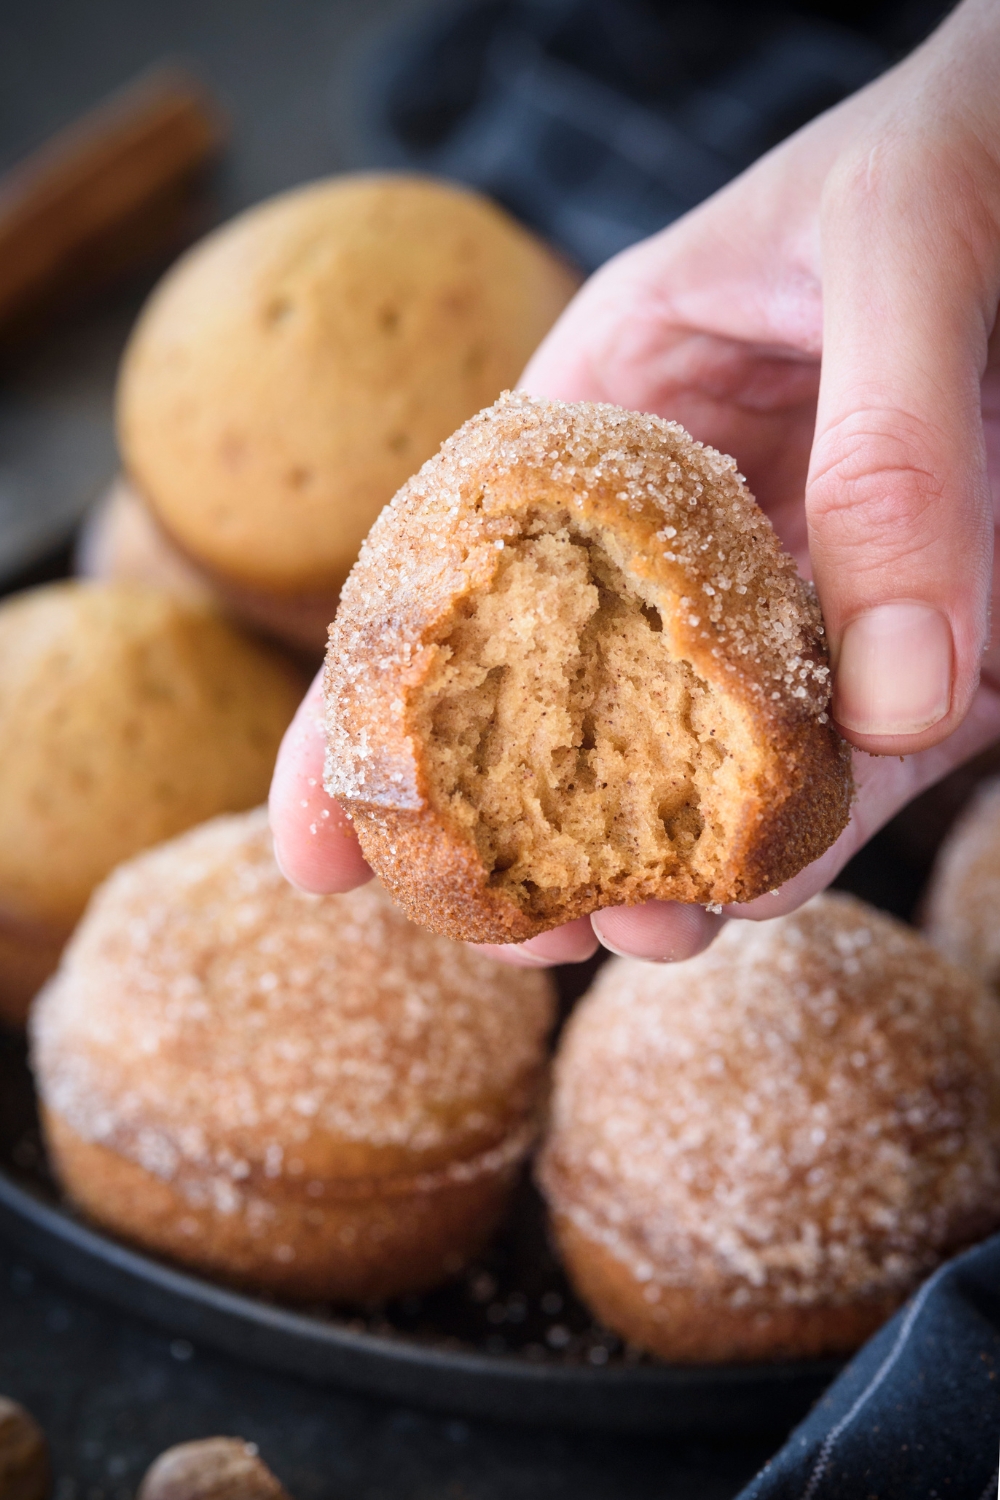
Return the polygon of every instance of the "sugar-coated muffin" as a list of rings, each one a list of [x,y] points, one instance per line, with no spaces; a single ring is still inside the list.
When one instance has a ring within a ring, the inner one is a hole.
[[[602,907],[660,899],[715,903],[751,900],[792,876],[826,849],[847,823],[852,791],[849,754],[828,719],[829,671],[819,607],[729,459],[695,442],[676,424],[607,405],[561,403],[508,393],[457,432],[381,514],[347,583],[330,638],[326,667],[327,789],[352,815],[365,857],[413,919],[457,939],[518,941]]]
[[[940,1260],[1000,1225],[1000,1009],[973,979],[944,960],[914,930],[846,895],[826,894],[791,916],[760,924],[732,923],[706,954],[664,968],[621,959],[610,961],[570,1021],[557,1056],[551,1129],[538,1170],[569,1275],[596,1315],[623,1336],[670,1361],[693,1362],[764,1360],[847,1353],[861,1343]]]
[[[302,677],[283,655],[247,637],[206,608],[166,592],[132,585],[65,582],[11,596],[0,605],[0,1004],[0,1017],[22,1023],[30,998],[53,967],[93,888],[120,860],[216,813],[256,805],[266,794],[278,744],[302,693]]]
[[[376,883],[342,896],[310,897],[285,883],[274,862],[264,810],[211,822],[122,866],[96,894],[61,963],[33,1009],[33,1061],[50,1155],[67,1192],[92,1218],[128,1239],[213,1275],[301,1298],[366,1301],[441,1282],[481,1248],[495,1227],[537,1128],[554,1000],[548,976],[505,966],[411,925]]]
[[[938,853],[924,903],[924,926],[930,940],[952,961],[971,971],[995,993],[1000,992],[1000,779],[991,779],[977,790],[947,836]]]
[[[124,357],[118,396],[118,435],[127,471],[165,531],[243,609],[285,631],[290,599],[322,620],[313,643],[322,649],[337,594],[379,509],[451,431],[513,382],[576,288],[578,278],[553,252],[483,196],[449,183],[414,176],[357,174],[331,178],[280,195],[244,213],[197,245],[168,273],[143,312]]]

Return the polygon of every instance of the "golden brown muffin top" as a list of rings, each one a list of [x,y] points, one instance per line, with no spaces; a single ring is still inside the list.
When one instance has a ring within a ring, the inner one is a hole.
[[[986,1231],[1000,1211],[1000,1011],[974,981],[940,957],[912,929],[844,894],[826,894],[791,916],[761,923],[731,923],[707,953],[685,963],[662,968],[617,958],[608,964],[569,1024],[557,1059],[552,1131],[541,1173],[553,1205],[630,1265],[638,1278],[669,1285],[728,1283],[750,1289],[776,1285],[791,1305],[906,1286],[943,1253]]]
[[[183,257],[155,291],[134,332],[123,362],[118,399],[119,437],[127,470],[163,525],[198,562],[234,583],[277,592],[339,589],[373,520],[398,487],[454,428],[511,384],[572,294],[578,279],[550,250],[487,199],[452,184],[404,175],[349,175],[318,182],[271,199],[216,231]]]
[[[372,528],[346,586],[330,636],[326,672],[329,792],[352,801],[417,808],[425,801],[409,743],[393,744],[394,721],[403,719],[405,707],[396,687],[421,681],[436,653],[435,633],[451,625],[457,601],[487,588],[508,543],[530,528],[534,507],[565,508],[568,521],[591,525],[618,566],[676,604],[662,616],[674,655],[688,660],[710,680],[726,673],[725,691],[750,700],[761,725],[827,721],[830,675],[818,602],[747,490],[734,460],[694,440],[677,423],[608,405],[552,401],[507,391],[497,403],[467,422],[403,488]]]
[[[281,654],[244,635],[206,608],[162,590],[131,584],[63,582],[14,595],[0,604],[0,914],[13,922],[39,923],[61,937],[78,917],[92,888],[121,860],[216,813],[255,806],[266,794],[276,751],[303,689],[300,674]]]
[[[430,935],[410,924],[374,883],[346,895],[318,897],[298,892],[283,879],[275,863],[264,809],[237,817],[219,818],[127,863],[97,892],[56,976],[35,1006],[34,1060],[43,1101],[86,1140],[103,1143],[167,1179],[183,1164],[230,1164],[235,1180],[262,1164],[267,1175],[356,1177],[434,1168],[491,1148],[533,1112],[554,1007],[548,977],[503,966],[471,949]]]

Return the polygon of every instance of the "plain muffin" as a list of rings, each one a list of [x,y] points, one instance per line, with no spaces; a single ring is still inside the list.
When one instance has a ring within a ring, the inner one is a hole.
[[[452,1274],[491,1236],[537,1130],[554,1001],[548,976],[506,966],[412,926],[375,883],[343,896],[313,897],[293,889],[277,871],[264,810],[216,820],[125,864],[102,886],[33,1013],[33,1061],[51,1158],[67,1192],[92,1218],[128,1239],[211,1274],[300,1298],[366,1301],[432,1285]]]
[[[848,1353],[859,1345],[942,1259],[1000,1225],[1000,1009],[972,978],[943,960],[915,931],[846,895],[826,894],[791,916],[762,923],[731,923],[708,952],[685,963],[660,967],[614,958],[569,1022],[556,1060],[552,1126],[538,1169],[568,1271],[583,1299],[610,1328],[666,1359],[687,1362],[762,1360]]]
[[[222,588],[232,605],[299,643],[322,647],[338,594],[363,538],[383,505],[450,432],[512,383],[573,292],[578,277],[535,237],[480,195],[452,184],[402,175],[349,175],[318,182],[271,199],[220,228],[181,259],[155,291],[136,327],[123,361],[118,394],[118,430],[125,468],[164,530]]]
[[[562,403],[509,393],[457,432],[381,514],[348,581],[330,637],[325,678],[327,750],[325,786],[352,816],[366,859],[413,918],[456,939],[515,942],[598,909],[656,899],[712,903],[747,901],[782,883],[824,851],[846,825],[852,792],[849,753],[827,716],[830,674],[819,607],[729,459],[695,442],[676,423],[606,405]]]
[[[22,1021],[31,996],[53,967],[93,888],[120,860],[218,812],[252,807],[266,795],[277,746],[303,691],[300,675],[279,652],[250,639],[207,609],[164,592],[131,585],[66,582],[11,596],[0,607],[0,1014],[13,1023]]]

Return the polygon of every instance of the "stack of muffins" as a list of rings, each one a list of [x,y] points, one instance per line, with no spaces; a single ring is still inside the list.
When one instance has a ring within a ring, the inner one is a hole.
[[[851,797],[846,757],[824,713],[828,678],[818,612],[758,516],[733,465],[654,419],[513,398],[474,422],[399,495],[354,576],[331,660],[331,778],[356,811],[409,913],[443,932],[414,925],[377,883],[343,896],[309,897],[282,880],[261,809],[278,741],[302,690],[301,658],[319,653],[349,569],[380,509],[450,433],[509,386],[574,289],[574,274],[528,234],[476,195],[417,178],[348,177],[287,194],[225,226],[182,260],[151,299],[125,356],[118,402],[124,478],[90,526],[81,554],[89,579],[15,598],[0,609],[0,950],[8,1021],[58,963],[31,1012],[32,1055],[50,1158],[70,1199],[109,1231],[206,1274],[294,1299],[367,1303],[445,1281],[477,1254],[503,1218],[521,1168],[541,1136],[535,1171],[568,1276],[597,1317],[631,1343],[671,1361],[702,1362],[815,1356],[854,1349],[941,1259],[1000,1225],[1000,1025],[987,901],[976,926],[966,894],[1000,842],[947,860],[930,908],[933,941],[847,896],[828,895],[773,923],[732,922],[709,953],[677,967],[610,959],[562,1032],[549,1085],[554,992],[545,973],[505,966],[453,938],[522,936],[626,893],[727,901],[772,885],[819,850],[789,843],[792,823],[835,838]],[[361,616],[380,592],[404,598],[370,692],[385,699],[381,761],[350,740],[367,669],[349,654],[376,626]],[[655,712],[685,729],[640,787],[626,754],[632,725],[652,723],[640,680],[654,659],[671,685]],[[411,686],[410,631],[430,630],[420,681],[448,689],[447,712],[390,723]],[[587,727],[563,686],[591,681],[611,709]],[[562,904],[544,897],[540,871],[561,861],[574,872]],[[626,797],[633,797],[653,851],[637,873]],[[711,603],[666,608],[685,568]],[[573,752],[549,778],[539,746],[569,735]],[[432,818],[406,801],[408,777],[440,799]],[[725,554],[725,584],[711,583],[701,531]],[[649,501],[641,467],[653,453],[667,501]],[[704,494],[727,524],[684,518]],[[656,532],[654,509],[670,501],[684,521]],[[631,682],[627,719],[615,720],[617,683]]]
[[[125,474],[88,527],[79,553],[85,578],[15,596],[0,608],[0,1011],[8,1025],[23,1024],[31,997],[60,963],[34,1010],[32,1049],[50,1158],[76,1204],[121,1235],[213,1274],[297,1296],[369,1300],[452,1274],[490,1236],[538,1129],[554,998],[545,976],[520,974],[408,924],[377,888],[317,902],[288,888],[275,866],[262,810],[279,741],[305,688],[302,659],[321,650],[341,585],[377,510],[453,428],[510,385],[577,285],[572,270],[481,196],[415,177],[344,177],[286,194],[226,225],[183,258],[153,295],[125,352],[119,387],[119,434]]]
[[[529,356],[570,298],[578,279],[566,264],[501,211],[477,194],[424,178],[357,175],[331,179],[279,196],[238,217],[183,256],[149,300],[125,353],[118,394],[118,430],[126,478],[93,524],[82,551],[86,568],[96,576],[161,576],[189,589],[207,591],[236,616],[308,652],[322,653],[341,587],[374,519],[403,482],[456,427],[515,383]]]

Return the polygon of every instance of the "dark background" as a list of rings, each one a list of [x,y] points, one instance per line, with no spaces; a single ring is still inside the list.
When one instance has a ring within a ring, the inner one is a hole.
[[[520,1429],[431,1416],[265,1374],[193,1347],[71,1292],[0,1244],[0,1392],[22,1399],[45,1426],[53,1452],[56,1500],[127,1500],[155,1454],[174,1442],[221,1432],[252,1439],[297,1499],[513,1500],[517,1497],[713,1500],[733,1495],[777,1444],[773,1432],[755,1440],[618,1438]],[[211,182],[209,222],[301,180],[371,161],[371,150],[356,124],[356,87],[372,47],[396,24],[427,9],[417,0],[19,0],[0,2],[0,170],[145,68],[169,57],[189,63],[219,97],[232,122],[232,144]],[[0,383],[0,588],[64,567],[72,525],[115,474],[110,398],[120,347],[152,278],[144,276],[56,330],[8,368]],[[940,5],[799,7],[864,24],[895,55],[931,26]],[[854,888],[903,910],[915,894],[913,878],[885,846],[855,869]],[[688,24],[698,25],[699,6],[688,4]]]

